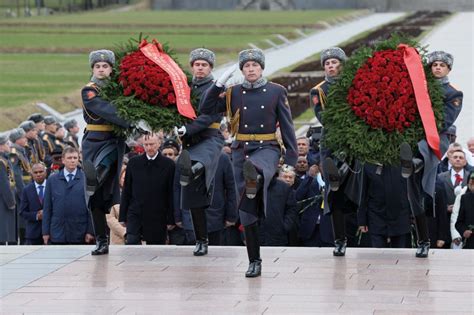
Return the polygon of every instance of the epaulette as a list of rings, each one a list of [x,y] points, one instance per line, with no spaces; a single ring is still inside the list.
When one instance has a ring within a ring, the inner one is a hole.
[[[49,138],[47,134],[44,134],[42,138],[43,140],[48,141],[49,141]]]
[[[284,89],[287,89],[282,85],[280,84],[275,82],[269,81],[269,83],[273,84],[280,87]]]
[[[326,81],[324,80],[322,81],[315,86],[314,85],[313,89],[317,89],[321,87]]]
[[[93,82],[88,82],[90,83],[86,84],[86,87],[90,87],[97,88],[97,84]]]
[[[14,147],[12,147],[10,151],[11,154],[16,155],[18,154],[17,149]]]
[[[457,91],[461,91],[451,83],[449,83],[450,86]]]

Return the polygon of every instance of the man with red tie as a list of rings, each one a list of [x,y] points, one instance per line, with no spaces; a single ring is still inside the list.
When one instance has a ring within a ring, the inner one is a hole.
[[[455,192],[456,186],[461,188],[467,185],[467,176],[472,169],[467,163],[465,153],[462,149],[458,149],[453,152],[449,158],[449,162],[452,166],[450,170],[439,174],[437,180],[442,182],[444,184],[444,188],[446,192],[446,196],[448,217],[448,222],[450,222],[451,216],[453,209],[456,196]],[[448,234],[448,240],[451,240],[451,238],[449,226],[445,226]],[[445,245],[445,248],[450,248],[450,244],[448,241]]]
[[[33,181],[24,188],[22,195],[20,211],[20,216],[26,221],[25,241],[25,245],[43,245],[42,230],[43,203],[44,195],[46,184],[46,166],[42,163],[37,163],[32,165],[32,175]]]

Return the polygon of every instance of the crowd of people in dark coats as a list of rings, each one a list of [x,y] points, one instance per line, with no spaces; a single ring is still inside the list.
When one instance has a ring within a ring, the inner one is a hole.
[[[270,129],[249,135],[241,132],[233,140],[231,123],[212,113],[211,107],[226,106],[219,100],[221,93],[220,78],[215,84],[210,73],[215,62],[213,53],[202,48],[190,53],[194,76],[192,88],[204,95],[207,90],[213,92],[216,103],[207,93],[206,98],[209,113],[200,115],[196,121],[178,129],[172,134],[144,133],[128,140],[125,153],[117,146],[118,141],[111,133],[110,122],[128,129],[132,126],[119,118],[109,103],[100,99],[97,88],[110,73],[114,60],[113,53],[105,50],[92,52],[90,57],[94,75],[91,81],[83,90],[84,116],[88,125],[82,148],[78,143],[78,124],[74,119],[61,124],[53,117],[34,113],[16,129],[0,137],[0,243],[5,244],[47,245],[52,244],[98,244],[92,255],[108,254],[108,243],[136,245],[147,244],[196,245],[195,255],[207,255],[207,245],[247,245],[250,254],[247,235],[256,230],[252,243],[257,239],[260,246],[336,247],[335,255],[344,256],[346,246],[359,247],[416,247],[415,220],[408,201],[407,186],[399,167],[366,163],[360,170],[364,179],[360,184],[361,198],[357,207],[338,206],[338,200],[332,199],[332,213],[326,212],[330,190],[328,178],[322,175],[327,154],[320,146],[323,130],[319,127],[311,127],[306,135],[296,139],[296,148],[292,147],[295,137],[289,113],[286,95],[275,104],[276,114],[284,110],[279,126],[289,127],[275,134],[273,117],[268,116],[270,122],[251,120],[258,116],[246,115],[244,128]],[[443,132],[449,139],[450,145],[438,168],[435,195],[423,197],[423,207],[427,215],[430,244],[432,248],[473,248],[474,212],[474,138],[468,140],[466,148],[456,141],[456,127],[452,125]],[[329,48],[325,61],[326,80],[311,90],[310,98],[318,119],[324,106],[320,106],[329,85],[334,81],[346,56],[339,48]],[[281,156],[277,171],[272,167],[262,169],[265,189],[262,194],[247,189],[250,160],[257,166],[268,158],[278,160],[280,146],[284,152],[286,142],[287,151],[297,151],[295,168],[285,164]],[[282,87],[258,78],[242,91],[242,95],[255,89],[257,103],[266,95],[273,100],[272,93],[284,94]],[[263,53],[255,49],[241,52],[241,68],[249,62],[263,71],[264,63]],[[239,142],[254,145],[252,156],[237,155]],[[199,124],[204,124],[206,136],[191,145],[185,140],[196,132],[202,134]],[[245,198],[239,197],[244,180],[236,177],[235,165],[242,167],[245,180]],[[264,209],[264,215],[245,210],[245,202],[256,209]],[[269,144],[267,156],[259,156],[264,143]],[[231,90],[228,98],[239,99],[241,94]],[[261,105],[251,109],[261,114],[265,107]],[[208,155],[216,146],[219,150],[207,161]],[[234,162],[236,157],[247,161],[240,164]],[[112,184],[118,177],[119,189]],[[207,62],[207,75],[201,64]],[[109,200],[122,200],[111,205]],[[449,70],[453,62],[447,59]],[[333,220],[342,214],[343,220]],[[201,181],[195,181],[202,174]],[[101,218],[107,212],[106,220]]]
[[[93,244],[95,232],[90,214],[84,202],[84,183],[80,160],[80,152],[74,145],[68,144],[57,150],[61,157],[36,157],[32,154],[19,157],[16,165],[11,164],[19,154],[16,134],[11,137],[0,137],[0,168],[1,212],[0,241],[4,244],[40,245],[45,244]],[[175,177],[175,163],[181,152],[181,145],[176,137],[159,133],[150,139],[142,135],[128,142],[128,152],[125,156],[120,179],[123,212],[120,204],[114,205],[107,216],[110,244],[154,244],[193,245],[195,240],[190,209],[180,209],[179,194],[180,185]],[[261,246],[289,246],[332,247],[335,241],[330,216],[323,214],[325,184],[322,176],[319,155],[320,128],[313,128],[304,136],[297,138],[298,160],[294,170],[281,167],[270,184],[268,204],[271,210],[259,221]],[[473,166],[467,162],[474,160],[474,139],[470,139],[465,148],[456,141],[455,129],[450,129],[451,144],[439,167],[435,201],[428,199],[426,205],[431,245],[432,248],[473,248],[471,236],[474,226],[473,209],[474,177]],[[415,234],[410,212],[406,204],[390,213],[390,207],[361,207],[358,212],[346,214],[346,235],[350,247],[413,247]],[[245,237],[238,218],[236,189],[232,169],[229,131],[226,124],[221,124],[221,131],[225,141],[214,178],[212,201],[206,212],[210,245],[244,245]],[[141,193],[133,200],[142,200],[147,204],[159,204],[164,206],[135,211],[136,207],[128,202],[130,193]],[[376,178],[376,169],[369,166],[364,169],[367,176]],[[135,172],[127,172],[127,163],[142,165]],[[28,161],[28,173],[23,168],[22,160]],[[147,194],[146,187],[154,187],[156,192]],[[158,158],[157,163],[146,158],[151,155]],[[22,178],[21,185],[15,182],[15,178]],[[27,144],[24,152],[31,152]],[[156,190],[157,185],[162,185],[163,189]],[[46,160],[55,161],[48,166]],[[127,227],[123,226],[122,221],[127,221]],[[129,218],[137,218],[136,224]],[[364,233],[366,227],[370,227],[368,233]]]

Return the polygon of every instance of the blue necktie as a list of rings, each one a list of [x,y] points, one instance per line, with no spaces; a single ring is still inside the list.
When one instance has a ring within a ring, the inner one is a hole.
[[[39,185],[38,188],[39,189],[38,196],[41,203],[43,203],[44,195],[44,187],[43,185]]]
[[[68,179],[68,182],[71,182],[72,178],[73,180],[74,175],[70,173],[70,174],[67,175]]]

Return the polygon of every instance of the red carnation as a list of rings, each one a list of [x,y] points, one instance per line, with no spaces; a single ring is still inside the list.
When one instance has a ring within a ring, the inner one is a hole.
[[[120,69],[119,81],[122,85],[124,89],[123,92],[124,96],[134,95],[141,100],[149,104],[154,105],[166,106],[177,103],[174,94],[171,94],[173,90],[169,75],[161,68],[149,59],[139,50],[124,57],[121,62]]]
[[[415,121],[416,105],[413,89],[403,58],[402,52],[398,50],[387,50],[374,53],[373,57],[368,59],[366,63],[360,68],[355,75],[352,85],[349,90],[347,100],[355,115],[362,119],[370,126],[375,129],[383,129],[389,132],[396,130],[402,132],[407,128]]]

